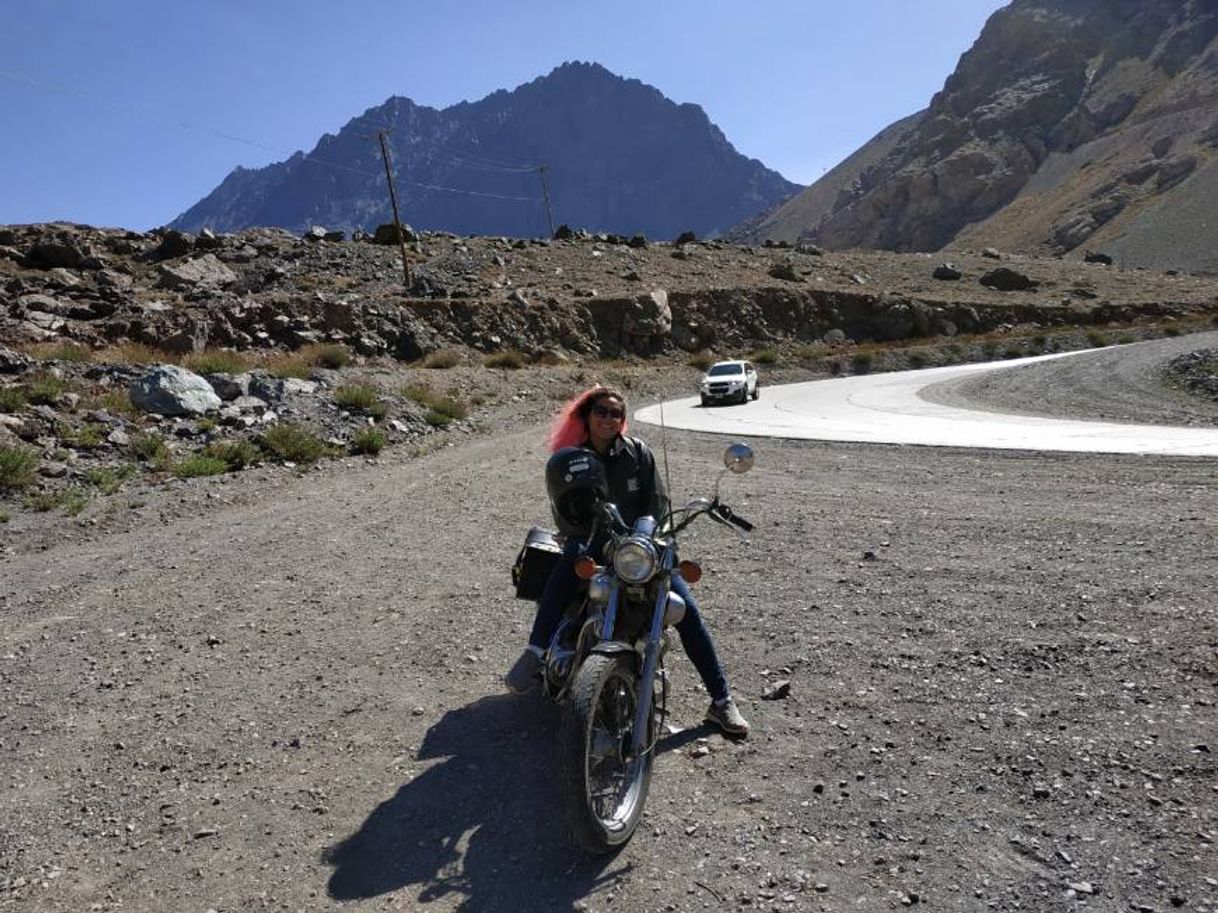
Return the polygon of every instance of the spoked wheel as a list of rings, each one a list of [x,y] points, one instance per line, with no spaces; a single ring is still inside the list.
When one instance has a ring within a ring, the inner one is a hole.
[[[637,700],[638,677],[633,656],[590,655],[577,674],[563,715],[561,739],[560,780],[569,828],[576,841],[593,853],[611,852],[630,839],[641,817],[650,784],[652,752],[645,752],[641,758],[630,757]]]

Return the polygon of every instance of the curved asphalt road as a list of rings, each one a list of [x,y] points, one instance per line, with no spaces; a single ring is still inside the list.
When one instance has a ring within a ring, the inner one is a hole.
[[[633,416],[640,422],[659,425],[662,417],[668,427],[736,436],[774,437],[831,441],[1051,451],[1202,456],[1218,456],[1218,429],[1094,422],[988,412],[932,403],[919,394],[924,387],[981,372],[1006,370],[1024,364],[1085,354],[1087,350],[990,363],[971,364],[859,376],[763,388],[759,400],[745,404],[702,408],[696,396],[641,409]]]

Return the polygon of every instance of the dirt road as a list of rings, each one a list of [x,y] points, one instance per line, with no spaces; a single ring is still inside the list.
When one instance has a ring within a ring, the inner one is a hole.
[[[413,460],[402,453],[342,472],[227,480],[183,517],[167,513],[162,524],[0,559],[0,908],[28,911],[416,910],[883,910],[916,905],[936,909],[1218,909],[1217,629],[1214,461],[1004,453],[761,441],[756,471],[727,485],[724,497],[759,526],[749,548],[716,527],[694,530],[684,550],[707,566],[700,597],[754,736],[735,745],[698,726],[706,701],[684,656],[674,659],[674,722],[687,728],[664,739],[644,827],[617,858],[588,860],[563,844],[552,783],[554,710],[535,698],[502,695],[498,679],[523,642],[530,608],[510,598],[507,570],[527,526],[546,517],[540,501],[541,426],[510,427]],[[670,433],[668,445],[676,494],[701,494],[710,484],[724,442],[707,435]],[[764,686],[779,677],[793,682],[787,700],[760,701]]]

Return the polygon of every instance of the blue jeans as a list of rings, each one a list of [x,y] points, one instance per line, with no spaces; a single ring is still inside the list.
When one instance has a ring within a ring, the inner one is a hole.
[[[725,700],[730,694],[726,678],[718,658],[714,642],[702,618],[699,608],[686,583],[678,572],[673,572],[670,588],[686,602],[685,617],[676,627],[685,651],[699,673],[713,701]],[[580,582],[574,572],[574,563],[580,552],[580,543],[570,539],[564,548],[563,554],[549,576],[539,603],[529,640],[529,645],[545,650],[549,645],[562,619],[564,612],[576,596]]]

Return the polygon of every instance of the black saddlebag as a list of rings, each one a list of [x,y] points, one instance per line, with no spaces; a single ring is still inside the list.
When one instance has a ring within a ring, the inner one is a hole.
[[[512,568],[512,576],[516,598],[535,601],[540,598],[551,571],[561,556],[561,548],[556,540],[554,532],[540,527],[532,527],[527,534],[525,542]]]

